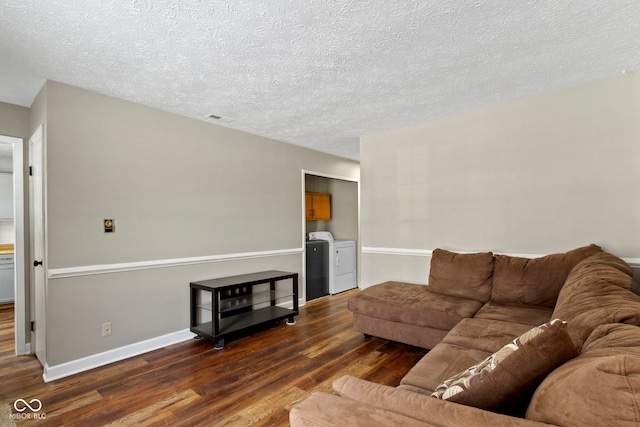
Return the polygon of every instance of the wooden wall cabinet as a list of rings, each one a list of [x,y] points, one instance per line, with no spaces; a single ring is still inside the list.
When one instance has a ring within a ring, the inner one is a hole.
[[[306,220],[331,220],[331,211],[330,196],[329,194],[310,192],[305,192]]]

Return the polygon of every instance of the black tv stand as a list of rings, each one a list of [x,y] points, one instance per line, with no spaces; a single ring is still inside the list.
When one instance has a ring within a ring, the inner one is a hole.
[[[196,334],[196,338],[205,338],[215,341],[215,349],[223,349],[226,338],[245,333],[258,326],[286,318],[289,325],[295,324],[294,316],[298,314],[298,273],[294,273],[272,270],[236,276],[205,280],[190,283],[190,331]],[[285,280],[292,280],[292,287],[286,287],[278,283]],[[282,307],[282,305],[292,305],[293,309]]]

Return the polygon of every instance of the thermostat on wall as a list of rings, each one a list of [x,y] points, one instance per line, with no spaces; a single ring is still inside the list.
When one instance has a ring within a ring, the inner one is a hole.
[[[104,232],[106,233],[110,233],[115,231],[115,223],[114,219],[104,219]]]

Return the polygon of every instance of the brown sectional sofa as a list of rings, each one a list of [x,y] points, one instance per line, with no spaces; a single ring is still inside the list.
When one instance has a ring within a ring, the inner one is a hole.
[[[532,425],[587,426],[640,426],[640,297],[632,292],[632,271],[624,261],[593,244],[564,253],[529,259],[488,253],[458,254],[439,249],[433,252],[428,286],[395,282],[388,282],[370,287],[349,298],[349,309],[354,313],[354,328],[360,332],[431,349],[408,373],[397,387],[390,387],[347,376],[333,382],[334,394],[314,393],[291,410],[290,421],[293,426],[325,426],[338,425],[361,426],[525,426]]]

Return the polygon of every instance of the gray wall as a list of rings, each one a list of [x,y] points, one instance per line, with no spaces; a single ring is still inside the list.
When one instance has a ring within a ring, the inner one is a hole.
[[[30,117],[28,108],[6,103],[0,102],[0,134],[7,136],[17,137],[19,138],[28,139],[30,135],[29,130],[29,123]]]
[[[332,195],[333,208],[333,215],[330,230],[336,239],[345,240],[358,240],[358,224],[359,220],[358,211],[359,201],[358,196],[358,183],[348,181],[332,179],[329,183],[329,191]]]
[[[489,250],[502,253],[541,254],[560,252],[594,242],[621,257],[640,259],[640,179],[640,73],[635,73],[536,96],[361,138],[361,188],[362,286],[366,287],[383,280],[427,281],[429,251],[438,247],[466,251]]]
[[[195,280],[270,269],[281,269],[302,273],[303,211],[301,170],[308,169],[334,175],[359,178],[359,163],[208,123],[168,113],[49,81],[41,98],[45,105],[46,134],[47,166],[47,239],[49,279],[47,299],[47,360],[51,366],[187,328],[189,320],[188,283]],[[85,267],[110,266],[140,262],[171,260],[245,253],[261,251],[287,251],[291,253],[263,258],[242,257],[238,260],[85,275],[76,273]],[[102,219],[115,218],[116,233],[103,234]],[[101,337],[101,323],[113,322],[113,336]]]

